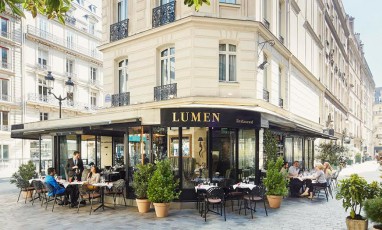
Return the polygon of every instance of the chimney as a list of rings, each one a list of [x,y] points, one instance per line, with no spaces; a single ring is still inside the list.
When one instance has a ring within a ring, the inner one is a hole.
[[[351,16],[349,18],[349,24],[352,32],[354,32],[354,22],[355,18]]]

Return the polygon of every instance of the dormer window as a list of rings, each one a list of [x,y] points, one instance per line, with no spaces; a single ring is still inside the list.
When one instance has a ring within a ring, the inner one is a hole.
[[[91,4],[88,6],[90,11],[94,13],[96,13],[96,11],[97,7],[95,5]]]

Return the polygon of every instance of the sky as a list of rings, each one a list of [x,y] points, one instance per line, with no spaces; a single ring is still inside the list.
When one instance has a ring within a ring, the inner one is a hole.
[[[360,33],[361,40],[364,46],[365,57],[371,70],[376,87],[382,87],[382,19],[382,0],[342,0],[346,13],[355,18],[354,26],[354,30],[356,33]]]

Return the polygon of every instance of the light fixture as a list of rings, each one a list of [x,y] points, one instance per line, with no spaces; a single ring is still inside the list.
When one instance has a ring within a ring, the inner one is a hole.
[[[259,69],[264,70],[264,68],[268,65],[270,64],[267,62],[267,60],[263,61],[258,67]]]
[[[203,140],[203,138],[201,137],[198,138],[200,150],[199,153],[199,157],[202,157],[201,153],[203,148],[202,144]]]
[[[270,46],[274,46],[275,45],[275,41],[273,40],[265,40],[267,41],[260,42],[259,41],[258,46],[262,45],[260,51],[258,53],[258,57],[259,57],[261,52],[263,49],[266,43],[267,45],[267,42]]]
[[[52,92],[53,86],[54,88],[54,83],[55,79],[52,74],[51,71],[48,71],[48,73],[45,77],[46,82],[48,90],[48,93],[53,95],[59,102],[59,118],[61,118],[62,105],[62,101],[66,100],[70,94],[70,96],[72,100],[72,95],[74,88],[74,83],[71,79],[71,77],[68,77],[68,79],[65,83],[65,84],[67,91],[67,96],[63,98],[60,94],[58,97],[53,93]]]

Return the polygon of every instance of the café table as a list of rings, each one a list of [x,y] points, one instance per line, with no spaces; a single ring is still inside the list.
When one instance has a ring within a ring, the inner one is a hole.
[[[249,189],[251,190],[257,186],[253,184],[249,184],[241,182],[236,184],[235,184],[232,186],[234,190],[235,189],[237,188],[244,189]]]
[[[94,210],[94,212],[101,208],[102,207],[103,211],[105,207],[108,208],[114,209],[114,207],[110,207],[105,205],[104,202],[104,190],[106,187],[110,189],[112,188],[113,184],[113,183],[108,182],[106,183],[97,183],[91,184],[92,186],[99,187],[100,189],[101,200],[101,204]]]

